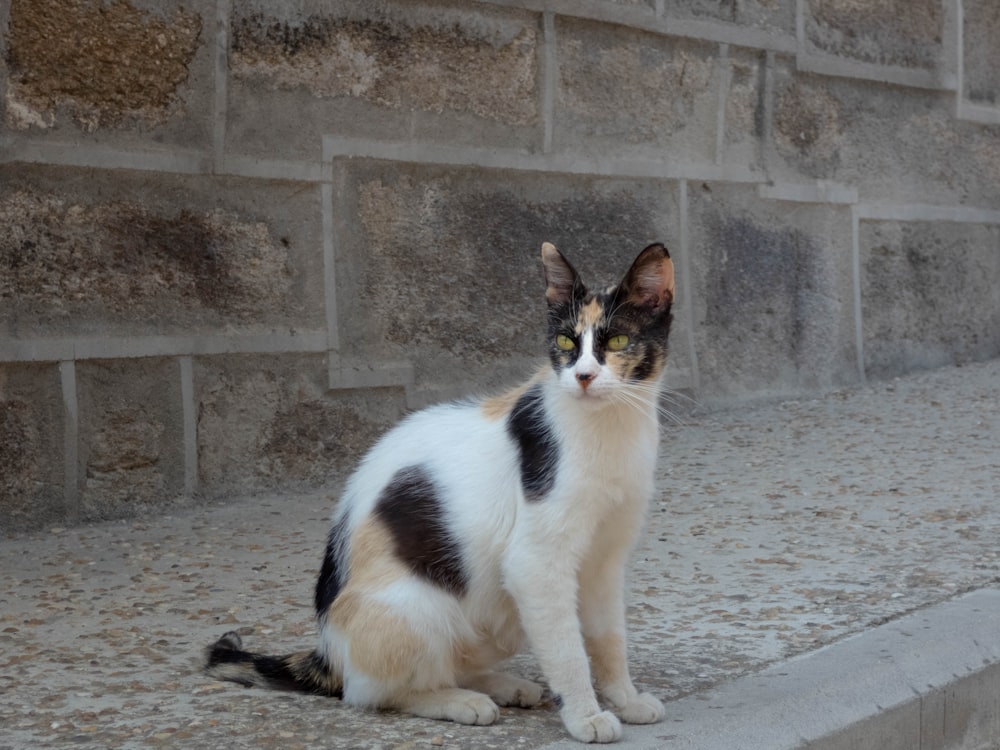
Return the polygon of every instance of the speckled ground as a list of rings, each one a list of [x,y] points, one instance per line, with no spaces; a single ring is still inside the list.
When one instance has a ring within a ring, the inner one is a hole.
[[[1000,361],[942,370],[813,399],[689,416],[665,434],[659,489],[631,574],[632,663],[637,682],[668,700],[815,648],[898,615],[1000,580]],[[552,706],[530,711],[505,709],[496,726],[476,728],[348,709],[335,700],[250,689],[209,679],[199,671],[201,648],[227,629],[239,629],[250,647],[277,652],[311,646],[314,632],[310,603],[332,499],[319,495],[255,498],[237,504],[134,522],[49,531],[0,541],[0,749],[38,747],[318,748],[535,747],[564,737]],[[522,656],[510,668],[537,677],[534,661]]]

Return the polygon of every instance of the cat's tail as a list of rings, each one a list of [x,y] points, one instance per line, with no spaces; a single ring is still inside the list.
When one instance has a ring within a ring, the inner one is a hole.
[[[342,676],[334,671],[324,657],[316,651],[295,653],[283,656],[270,656],[245,651],[240,636],[232,631],[225,634],[207,649],[205,671],[217,679],[232,681],[248,686],[257,686],[275,689],[293,690],[342,698]]]

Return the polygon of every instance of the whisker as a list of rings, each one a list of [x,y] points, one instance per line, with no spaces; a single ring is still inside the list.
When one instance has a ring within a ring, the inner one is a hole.
[[[690,409],[694,409],[701,406],[700,402],[693,397],[681,391],[656,384],[641,381],[628,384],[634,390],[640,390],[651,394],[655,393],[663,400],[680,407],[686,407]]]
[[[620,290],[616,290],[615,296],[612,300],[611,310],[606,315],[606,319],[609,324],[620,308],[624,306],[625,300],[619,301]]]
[[[665,407],[656,400],[645,398],[642,394],[625,390],[615,392],[615,397],[618,402],[635,409],[644,414],[661,417],[665,420],[683,427],[687,423],[678,415]],[[648,389],[647,394],[656,395],[655,389]]]
[[[662,392],[659,388],[645,383],[631,383],[627,389],[616,392],[616,396],[620,402],[645,413],[653,411],[665,420],[680,426],[684,426],[688,423],[678,414],[664,405],[663,401],[676,406],[683,405],[669,399],[669,395]],[[663,398],[665,394],[667,398]]]
[[[685,402],[689,407],[694,408],[701,406],[700,402],[695,398],[679,390],[668,388],[664,388],[662,392],[663,396],[672,402],[678,405]]]

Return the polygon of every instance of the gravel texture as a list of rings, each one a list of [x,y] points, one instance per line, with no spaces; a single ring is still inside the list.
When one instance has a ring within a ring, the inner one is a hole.
[[[657,495],[631,570],[632,665],[636,682],[669,701],[1000,580],[1000,506],[1000,360],[931,372],[813,398],[710,413],[696,408],[665,430]],[[0,540],[0,750],[29,747],[478,748],[536,747],[565,737],[552,703],[535,710],[504,709],[494,727],[470,727],[350,709],[331,699],[246,688],[209,679],[200,670],[201,649],[224,631],[237,628],[250,648],[276,652],[312,646],[312,589],[334,500],[329,493],[248,498],[239,503],[130,522],[63,528]],[[538,677],[535,661],[526,656],[513,660],[509,669]]]

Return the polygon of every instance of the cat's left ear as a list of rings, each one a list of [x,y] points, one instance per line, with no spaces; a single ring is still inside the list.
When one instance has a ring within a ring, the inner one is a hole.
[[[648,246],[639,254],[626,275],[621,285],[630,303],[655,313],[661,312],[674,301],[674,267],[666,247],[659,242]]]
[[[577,272],[552,243],[544,242],[541,247],[541,251],[546,287],[546,299],[550,305],[557,305],[568,304],[576,297],[581,296],[584,292],[584,287]]]

